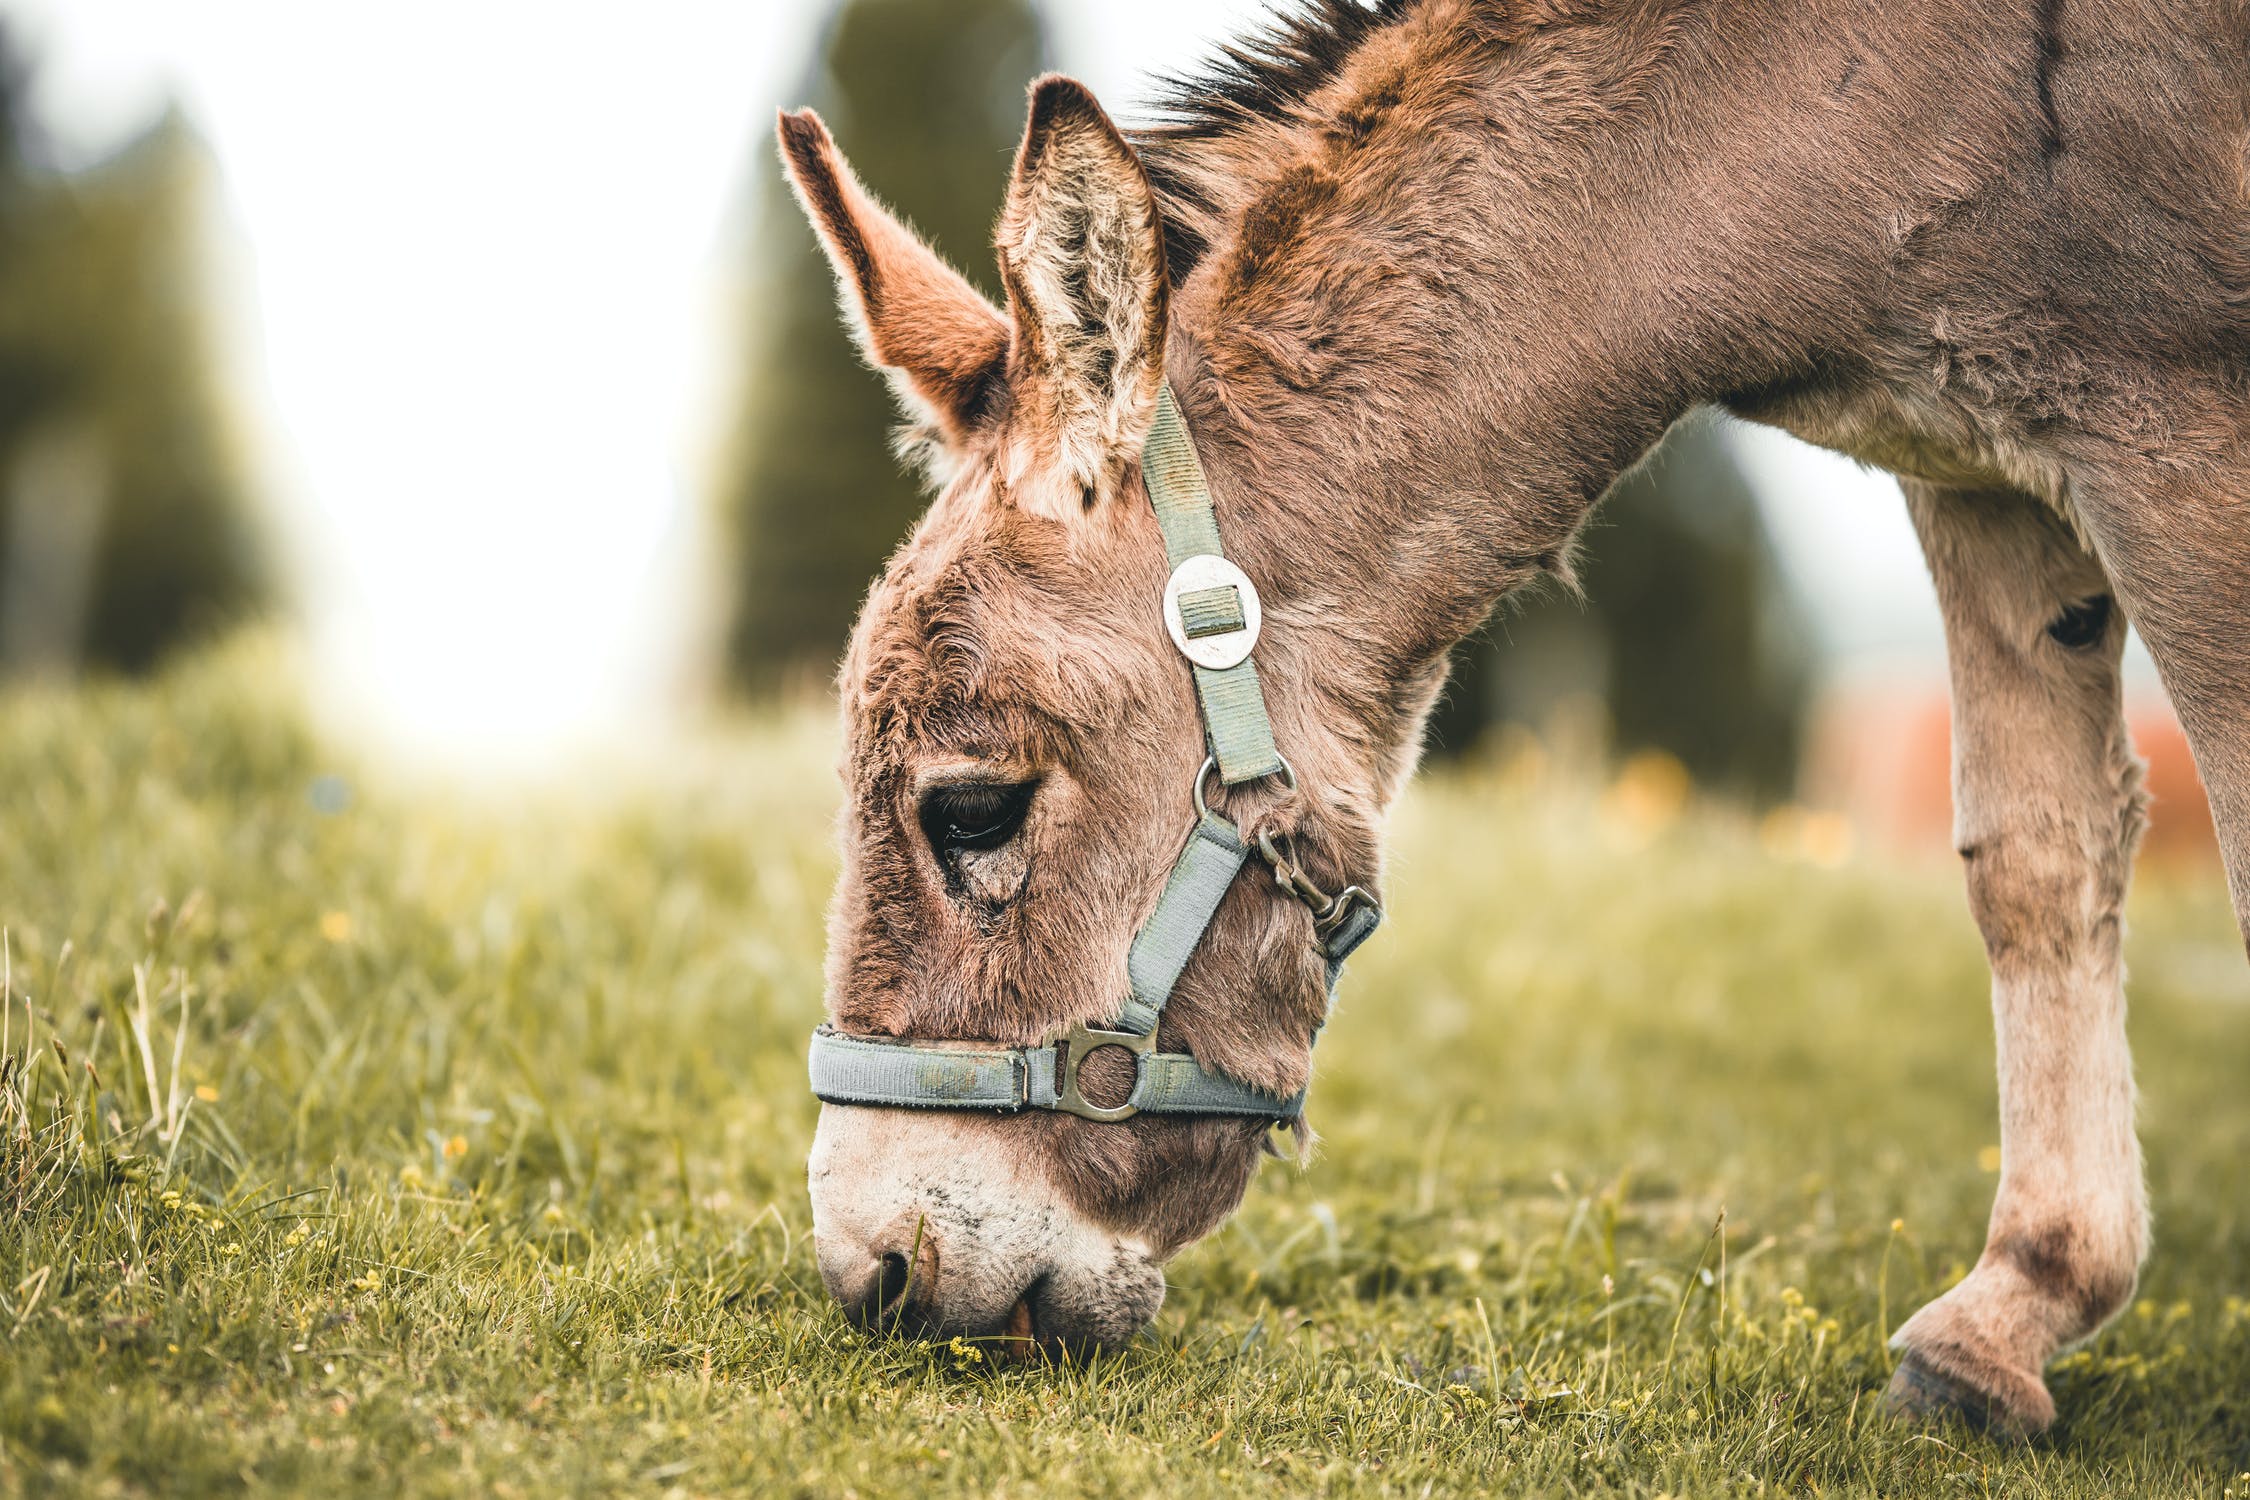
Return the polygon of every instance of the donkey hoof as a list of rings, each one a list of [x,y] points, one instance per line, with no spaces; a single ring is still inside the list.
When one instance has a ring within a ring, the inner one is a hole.
[[[2052,1402],[2042,1383],[2034,1379],[2027,1382],[1995,1369],[1990,1389],[1961,1375],[1940,1370],[1913,1351],[1904,1352],[1885,1393],[1886,1406],[1894,1415],[1921,1426],[1956,1421],[1999,1441],[2018,1442],[2044,1430],[2053,1420]]]

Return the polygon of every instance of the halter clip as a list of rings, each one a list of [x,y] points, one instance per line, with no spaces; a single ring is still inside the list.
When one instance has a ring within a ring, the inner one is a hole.
[[[1314,882],[1294,858],[1294,848],[1287,835],[1264,830],[1257,835],[1257,851],[1272,869],[1277,885],[1305,905],[1312,914],[1315,934],[1323,950],[1334,955],[1340,936],[1355,948],[1381,919],[1381,906],[1374,896],[1358,884],[1349,884],[1332,895]]]

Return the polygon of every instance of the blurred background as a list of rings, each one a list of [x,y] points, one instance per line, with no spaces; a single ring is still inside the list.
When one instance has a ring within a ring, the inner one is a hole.
[[[760,0],[652,5],[319,5],[183,0],[8,0],[0,5],[0,676],[51,680],[145,673],[192,645],[254,620],[302,638],[314,699],[330,724],[401,759],[465,775],[552,773],[595,753],[660,744],[714,709],[820,695],[867,581],[924,503],[889,454],[890,400],[838,327],[827,269],[783,185],[769,144],[776,105],[817,105],[870,185],[993,293],[988,237],[1032,75],[1056,67],[1084,76],[1126,121],[1142,116],[1158,75],[1188,70],[1267,11],[1259,0]],[[1613,766],[1623,794],[1660,809],[1702,787],[1766,808],[1769,837],[1825,861],[1868,841],[1942,852],[1948,815],[1943,651],[1936,606],[1892,481],[1772,432],[1697,418],[1610,498],[1589,537],[1585,602],[1542,596],[1509,607],[1459,652],[1455,684],[1432,727],[1433,752]],[[2132,712],[2159,791],[2158,851],[2209,859],[2209,830],[2183,744],[2136,646]]]

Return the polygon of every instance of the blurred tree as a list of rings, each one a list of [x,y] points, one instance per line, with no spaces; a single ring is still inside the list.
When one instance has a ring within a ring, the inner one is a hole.
[[[24,107],[30,79],[6,31],[0,28],[0,291],[17,282],[33,217],[27,137],[29,121]],[[0,343],[0,452],[9,446],[45,402],[45,394],[55,383],[55,372],[42,368],[30,350]]]
[[[7,121],[0,137],[0,669],[72,670],[82,663],[141,671],[189,635],[238,615],[264,597],[264,577],[246,497],[226,448],[211,384],[212,356],[198,253],[209,160],[184,120],[171,113],[105,163],[74,175],[46,170],[28,157],[22,69],[0,41],[0,119]]]
[[[1697,416],[1676,428],[1651,459],[1622,480],[1603,501],[1586,536],[1579,569],[1586,601],[1537,594],[1456,649],[1451,685],[1431,724],[1432,750],[1440,754],[1465,752],[1492,724],[1511,722],[1539,728],[1583,703],[1605,710],[1609,747],[1622,754],[1658,749],[1677,757],[1697,781],[1753,797],[1788,794],[1796,772],[1811,667],[1801,609],[1781,577],[1750,485],[1712,417]]]
[[[727,670],[735,684],[758,692],[829,675],[869,581],[927,503],[918,483],[893,457],[889,438],[899,418],[884,379],[863,364],[839,319],[829,267],[790,195],[770,146],[757,152],[759,209],[751,302],[758,322],[739,422],[720,491],[729,533]],[[845,0],[829,15],[816,62],[798,96],[819,110],[870,189],[913,223],[995,301],[1000,296],[990,245],[1014,146],[1021,131],[1026,84],[1046,66],[1047,41],[1031,0]]]

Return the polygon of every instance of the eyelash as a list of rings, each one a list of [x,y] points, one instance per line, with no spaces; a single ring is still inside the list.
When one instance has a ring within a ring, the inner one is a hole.
[[[1027,815],[1036,784],[972,783],[933,789],[922,801],[918,818],[925,838],[940,857],[959,851],[976,851],[995,848],[1015,837]]]

